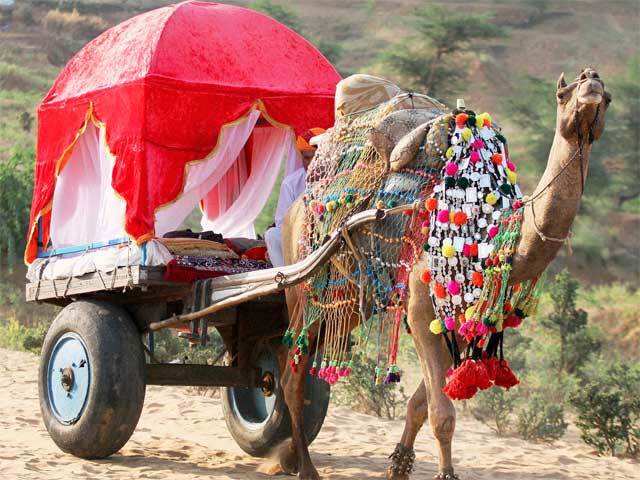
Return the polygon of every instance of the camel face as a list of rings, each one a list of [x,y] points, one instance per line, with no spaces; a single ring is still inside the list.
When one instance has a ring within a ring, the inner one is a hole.
[[[571,142],[580,141],[580,132],[587,131],[591,132],[590,142],[598,139],[604,130],[605,118],[605,113],[611,101],[611,94],[606,91],[604,83],[595,69],[589,67],[582,70],[578,77],[568,86],[562,73],[558,79],[556,96],[558,105],[557,112],[557,127],[560,134],[567,140]]]

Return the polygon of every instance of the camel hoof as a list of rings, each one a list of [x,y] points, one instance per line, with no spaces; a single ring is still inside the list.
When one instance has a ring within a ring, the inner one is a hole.
[[[386,479],[389,480],[409,480],[410,477],[409,474],[403,473],[395,473],[392,467],[388,467],[386,475]]]
[[[301,471],[298,475],[299,480],[321,480],[321,478],[316,470],[312,465],[309,469],[305,469],[305,472]]]
[[[276,453],[276,457],[280,466],[284,473],[291,475],[294,475],[298,473],[298,458],[295,450],[291,448],[290,442],[283,442],[278,448]]]
[[[441,472],[439,473],[433,477],[434,479],[435,480],[460,480],[460,477],[456,474],[452,472],[448,473]]]

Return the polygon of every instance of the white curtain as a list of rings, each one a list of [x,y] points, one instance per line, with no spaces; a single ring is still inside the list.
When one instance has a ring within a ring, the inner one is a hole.
[[[254,222],[266,204],[280,171],[281,162],[286,158],[285,174],[289,173],[303,163],[295,147],[295,136],[291,130],[266,126],[254,128],[250,154],[251,162],[251,169],[249,177],[245,179],[233,169],[227,178],[229,183],[224,186],[222,182],[203,199],[204,213],[201,223],[203,230],[211,230],[229,237],[255,238]],[[238,194],[228,195],[229,189]],[[244,165],[243,159],[239,158],[239,163]]]
[[[158,210],[155,217],[155,232],[158,237],[169,231],[177,229],[192,210],[202,200],[206,211],[209,204],[210,218],[204,213],[202,227],[229,236],[255,237],[253,223],[265,205],[280,171],[281,162],[286,158],[285,173],[289,174],[302,165],[301,158],[295,147],[295,135],[291,130],[267,126],[255,127],[261,111],[253,110],[239,122],[222,128],[216,151],[206,158],[187,167],[184,191],[174,202]],[[54,248],[75,246],[127,237],[124,227],[126,202],[116,194],[111,185],[114,157],[109,153],[104,126],[99,128],[89,122],[83,135],[79,138],[67,163],[58,176],[53,198],[51,225],[51,237]],[[252,141],[244,148],[253,131]]]
[[[252,110],[241,122],[223,127],[219,135],[218,146],[215,152],[203,161],[194,163],[187,168],[187,177],[182,195],[174,202],[156,212],[155,233],[159,238],[165,233],[177,229],[188,215],[199,202],[225,175],[233,165],[251,133],[260,115],[260,111]]]
[[[88,122],[85,132],[79,138],[69,159],[57,178],[53,199],[50,231],[53,248],[59,248],[111,240],[127,236],[124,229],[125,201],[116,194],[111,185],[114,158],[110,155],[106,142],[105,128],[96,128],[93,123]]]

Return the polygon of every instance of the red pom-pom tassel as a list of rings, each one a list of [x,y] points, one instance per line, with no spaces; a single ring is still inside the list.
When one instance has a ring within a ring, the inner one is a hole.
[[[501,360],[497,369],[495,379],[495,385],[508,389],[520,383],[519,381],[509,366],[508,362],[505,360]]]

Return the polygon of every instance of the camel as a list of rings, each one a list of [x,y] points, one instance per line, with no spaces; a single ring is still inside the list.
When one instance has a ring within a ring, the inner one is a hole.
[[[594,68],[584,68],[574,82],[567,85],[563,74],[558,78],[556,95],[557,103],[556,129],[546,168],[532,195],[524,200],[526,204],[520,239],[515,254],[510,282],[517,283],[540,275],[554,258],[569,235],[571,226],[578,211],[586,177],[592,143],[601,137],[605,124],[605,113],[612,99]],[[453,468],[451,445],[455,427],[456,415],[453,403],[442,391],[451,359],[442,336],[431,333],[428,327],[434,316],[428,285],[419,280],[420,274],[427,266],[426,252],[414,267],[410,276],[407,316],[424,379],[408,402],[404,432],[391,457],[393,461],[387,471],[387,480],[405,480],[409,478],[415,457],[413,447],[417,435],[425,420],[429,420],[439,451],[438,474],[433,478],[444,480],[458,480]],[[287,367],[282,377],[283,391],[292,419],[292,438],[279,452],[280,465],[288,473],[298,473],[300,480],[319,480],[319,475],[312,462],[302,424],[304,374],[294,373]],[[283,245],[286,261],[291,264],[297,260],[300,237],[304,220],[304,205],[299,198],[291,208],[283,227]],[[303,314],[298,289],[292,288],[286,292],[291,326],[299,331]],[[402,150],[415,153],[424,136],[408,129],[397,144]],[[373,144],[382,157],[388,159],[395,145],[379,145]],[[287,352],[283,351],[280,356],[284,369]],[[318,331],[310,331],[311,342]],[[358,323],[355,317],[351,323],[354,328]],[[400,138],[395,134],[385,138]]]

